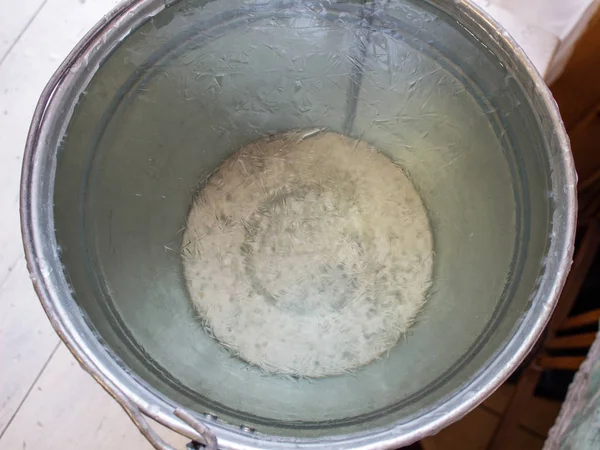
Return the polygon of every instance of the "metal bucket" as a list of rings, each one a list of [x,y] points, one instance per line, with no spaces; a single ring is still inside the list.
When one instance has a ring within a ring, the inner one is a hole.
[[[143,414],[201,443],[226,449],[372,449],[401,447],[435,432],[473,409],[507,378],[535,343],[554,307],[571,263],[575,222],[575,175],[568,142],[556,105],[538,73],[510,37],[480,10],[466,2],[443,0],[340,1],[136,0],[122,4],[102,20],[75,48],[45,88],[33,119],[24,159],[21,201],[22,224],[26,253],[33,283],[55,329],[81,363],[125,409],[156,448],[168,448],[146,424]],[[435,243],[434,281],[427,303],[408,335],[383,358],[349,375],[309,379],[269,376],[228,355],[198,324],[186,291],[179,252],[182,228],[199,181],[206,179],[225,157],[266,134],[311,127],[323,128],[366,141],[403,167],[418,190],[429,215]]]

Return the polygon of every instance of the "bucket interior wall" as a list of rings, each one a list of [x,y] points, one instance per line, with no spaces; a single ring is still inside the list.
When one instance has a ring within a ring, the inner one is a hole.
[[[385,425],[423,412],[462,385],[502,346],[526,309],[544,265],[552,210],[546,141],[529,87],[516,80],[519,68],[504,60],[501,48],[483,44],[448,14],[422,1],[397,0],[381,3],[274,1],[251,3],[232,0],[177,2],[135,30],[104,60],[79,98],[59,151],[54,190],[56,231],[64,268],[78,303],[104,343],[137,376],[169,398],[199,412],[212,412],[230,424],[247,424],[261,431],[286,436],[321,436]],[[303,128],[326,128],[370,143],[403,168],[421,194],[433,229],[435,252],[434,277],[427,303],[407,335],[384,357],[350,375],[311,379],[269,376],[226,353],[200,326],[186,291],[179,250],[189,208],[202,183],[224,159],[243,146],[268,134]]]

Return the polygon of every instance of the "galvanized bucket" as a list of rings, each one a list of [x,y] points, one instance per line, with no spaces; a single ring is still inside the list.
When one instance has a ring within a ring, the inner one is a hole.
[[[538,73],[515,43],[495,22],[470,3],[451,0],[332,1],[132,0],[113,10],[78,44],[47,85],[36,108],[24,158],[21,199],[22,228],[31,278],[52,324],[85,369],[122,405],[155,448],[169,448],[148,426],[145,415],[211,449],[378,449],[404,446],[433,433],[465,415],[506,379],[535,343],[554,307],[571,263],[575,223],[575,175],[568,142],[557,108]],[[266,375],[227,353],[199,325],[185,288],[179,251],[183,226],[196,189],[228,155],[265,135],[303,128],[327,129],[369,142],[403,168],[418,190],[427,209],[435,243],[433,285],[425,307],[407,335],[386,356],[348,375],[309,379]]]

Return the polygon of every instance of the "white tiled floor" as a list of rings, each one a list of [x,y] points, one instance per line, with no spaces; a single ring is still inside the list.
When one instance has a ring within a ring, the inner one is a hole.
[[[80,368],[50,327],[30,284],[23,257],[18,216],[18,191],[21,160],[29,122],[39,95],[45,84],[62,59],[86,31],[119,0],[0,0],[0,158],[0,308],[0,450],[41,448],[66,450],[83,448],[84,442],[86,450],[103,449],[151,449],[148,444],[113,400]],[[535,56],[543,67],[554,50],[552,38],[544,43],[542,56]],[[185,439],[162,430],[170,442],[183,448]],[[517,35],[521,32],[516,27],[513,32]]]

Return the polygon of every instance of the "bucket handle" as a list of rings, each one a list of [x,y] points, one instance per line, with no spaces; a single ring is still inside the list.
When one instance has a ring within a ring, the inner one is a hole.
[[[166,443],[147,421],[147,415],[141,411],[139,407],[111,381],[105,377],[100,378],[93,376],[104,388],[120,405],[142,434],[156,450],[178,450]],[[217,439],[214,433],[185,409],[178,408],[174,410],[174,415],[192,428],[199,436],[203,442],[194,440],[186,446],[187,450],[218,450],[218,446]]]

